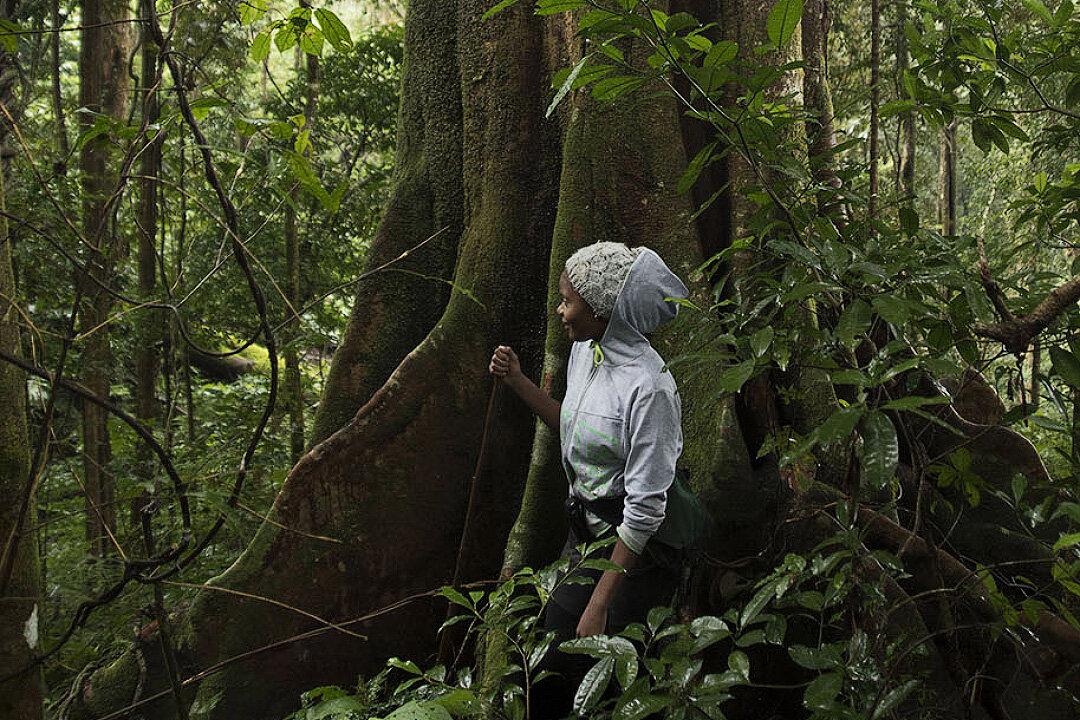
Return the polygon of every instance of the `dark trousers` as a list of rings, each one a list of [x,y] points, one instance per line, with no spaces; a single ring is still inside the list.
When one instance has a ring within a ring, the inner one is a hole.
[[[540,669],[555,672],[557,676],[546,678],[532,689],[531,716],[539,720],[567,717],[571,714],[573,696],[584,675],[596,660],[586,655],[564,653],[557,649],[558,643],[574,638],[579,620],[602,573],[599,569],[581,569],[576,574],[592,579],[593,583],[587,585],[562,583],[554,592],[545,610],[543,628],[557,632],[557,639],[543,660]],[[648,548],[639,558],[634,568],[625,573],[608,612],[607,634],[615,634],[631,623],[645,622],[649,609],[671,603],[679,582],[679,573],[668,563],[661,564],[662,554]],[[575,547],[580,542],[573,530],[562,554],[576,564],[581,558]],[[610,557],[610,548],[604,555]]]

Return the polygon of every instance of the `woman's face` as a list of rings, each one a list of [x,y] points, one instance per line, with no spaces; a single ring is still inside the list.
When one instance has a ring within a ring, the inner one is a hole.
[[[597,316],[589,305],[573,287],[565,271],[560,274],[559,289],[561,300],[556,310],[571,341],[580,341],[592,339],[600,340],[607,326],[608,321]]]

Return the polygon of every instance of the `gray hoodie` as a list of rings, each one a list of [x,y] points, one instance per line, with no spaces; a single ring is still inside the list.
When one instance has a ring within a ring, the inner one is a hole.
[[[573,342],[568,363],[567,392],[561,407],[560,429],[562,460],[571,484],[570,493],[588,501],[603,497],[624,497],[623,521],[615,530],[630,550],[639,555],[664,520],[667,492],[673,481],[676,462],[682,451],[681,407],[675,381],[645,336],[676,316],[678,305],[664,298],[686,298],[687,288],[654,251],[643,248],[619,291],[609,323],[598,345],[593,341]],[[589,513],[589,528],[597,533],[610,526]]]

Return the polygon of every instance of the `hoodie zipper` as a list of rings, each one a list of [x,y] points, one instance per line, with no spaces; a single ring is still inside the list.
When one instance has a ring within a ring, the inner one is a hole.
[[[588,376],[584,387],[579,396],[570,428],[570,442],[573,444],[580,412],[588,391],[592,384],[598,374],[599,368],[603,361],[603,353],[601,349],[598,354],[596,351],[600,348],[599,344],[594,340],[590,341],[594,347],[593,360],[593,364]],[[599,362],[597,362],[597,356],[599,356]],[[575,480],[578,479],[575,472]]]

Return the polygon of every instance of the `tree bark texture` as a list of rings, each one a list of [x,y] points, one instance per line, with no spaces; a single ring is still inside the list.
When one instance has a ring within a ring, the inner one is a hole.
[[[136,228],[138,243],[138,276],[139,296],[148,300],[152,298],[156,287],[157,271],[157,255],[156,248],[159,220],[159,178],[162,162],[162,138],[155,135],[148,143],[140,157],[138,192],[138,208]],[[154,426],[158,414],[156,388],[166,320],[158,310],[145,310],[138,316],[136,332],[139,340],[136,346],[136,416],[150,427]],[[144,125],[156,123],[159,115],[159,101],[156,87],[159,67],[158,60],[159,52],[149,33],[144,31],[141,38],[140,88],[137,96],[141,99]],[[150,482],[155,474],[156,459],[146,445],[141,444],[138,451],[137,474],[141,481]],[[140,16],[145,17],[156,10],[152,0],[141,0],[139,7]],[[135,517],[136,528],[140,521]]]
[[[809,0],[804,4],[801,28],[802,54],[805,64],[803,72],[803,100],[809,114],[806,131],[808,155],[818,181],[832,189],[840,188],[840,181],[836,173],[832,149],[836,144],[832,95],[826,74],[827,62],[827,40],[830,21],[828,0]],[[820,202],[829,203],[829,193],[819,193]],[[821,210],[826,211],[828,207],[824,205]]]
[[[755,208],[742,190],[759,182],[761,170],[733,151],[722,173],[705,177],[694,191],[707,197],[731,180],[722,233],[703,216],[691,222],[691,197],[676,195],[675,186],[700,135],[688,131],[673,97],[646,91],[603,106],[576,92],[547,120],[551,75],[581,57],[574,16],[540,17],[524,2],[480,23],[490,0],[413,0],[408,7],[396,188],[372,247],[372,268],[400,255],[437,232],[438,236],[406,259],[405,268],[454,280],[449,294],[411,273],[383,272],[359,287],[350,329],[337,355],[316,419],[315,443],[288,474],[267,522],[232,567],[213,580],[174,627],[184,676],[219,668],[185,687],[194,718],[240,720],[278,716],[297,706],[299,692],[321,684],[353,685],[357,675],[375,673],[390,655],[430,662],[446,604],[422,599],[374,616],[368,614],[449,582],[464,533],[462,580],[495,579],[501,572],[552,560],[566,534],[559,521],[567,484],[558,460],[558,436],[537,423],[510,393],[498,394],[486,468],[476,479],[476,523],[462,532],[490,386],[486,363],[498,343],[514,346],[528,375],[561,396],[567,343],[552,313],[562,263],[576,248],[603,239],[653,246],[682,277],[741,232]],[[755,379],[736,397],[717,397],[709,372],[679,378],[688,463],[695,487],[717,521],[710,553],[723,560],[755,555],[776,535],[795,532],[785,513],[814,495],[781,482],[775,457],[757,458],[758,447],[785,423],[807,433],[838,407],[833,387],[813,373]],[[1030,443],[1006,428],[961,416],[940,414],[965,437],[938,430],[923,419],[910,435],[926,439],[928,457],[944,457],[963,442],[991,485],[1007,488],[1015,471],[1043,479],[1046,471]],[[784,51],[758,55],[772,1],[747,0],[726,5],[689,2],[703,22],[716,21],[752,63],[798,60],[801,40]],[[139,675],[134,653],[152,654],[140,647],[87,678],[72,707],[72,719],[100,717],[130,702]],[[969,527],[962,553],[979,561],[988,554],[977,531],[1004,522],[1003,507],[987,498],[972,518],[933,518],[936,525]],[[652,339],[668,359],[698,343],[693,317],[685,314],[673,329]],[[172,699],[163,675],[143,686],[145,716],[170,718]],[[924,627],[940,627],[946,620],[917,605]],[[971,664],[952,690],[955,698],[979,669]],[[1024,573],[1038,566],[1038,553],[1024,545]],[[366,641],[311,619],[311,615],[347,626]],[[731,268],[737,280],[755,258],[735,259]],[[776,92],[797,89],[800,77],[790,72]],[[811,547],[822,538],[806,535],[790,545]],[[845,479],[841,473],[826,500],[833,503]],[[880,532],[881,547],[895,545],[896,534]],[[901,449],[910,475],[915,449]],[[922,573],[917,583],[934,584],[935,576]],[[793,399],[780,404],[779,383]],[[626,48],[630,60],[646,49]],[[894,588],[896,597],[919,588]]]
[[[870,109],[869,132],[869,184],[868,215],[871,221],[876,220],[879,203],[879,152],[880,121],[879,117],[880,95],[881,31],[881,13],[880,0],[871,0],[870,5],[871,44],[870,57]]]
[[[37,534],[32,528],[36,518],[33,487],[29,487],[30,456],[27,433],[25,374],[13,365],[2,363],[0,369],[0,498],[0,555],[4,573],[10,572],[0,596],[0,677],[27,667],[33,656],[41,650],[42,622],[44,615]],[[0,349],[10,353],[21,353],[19,326],[21,319],[15,304],[18,297],[12,265],[12,244],[7,220],[0,220]],[[0,717],[16,720],[38,720],[43,717],[44,685],[40,668],[34,668],[0,684]],[[15,56],[3,51],[0,55],[0,100],[9,108],[14,99]],[[6,167],[0,167],[0,209],[4,209]],[[2,10],[6,20],[14,13],[17,3],[7,3]],[[10,128],[5,122],[0,127],[0,144],[6,141]]]
[[[899,158],[899,181],[901,194],[907,198],[909,202],[914,200],[915,193],[916,151],[916,130],[914,110],[904,110],[899,116],[900,151]],[[907,40],[906,27],[909,15],[908,0],[896,0],[896,50],[897,86],[902,94],[904,74],[908,71],[910,64],[910,53]]]
[[[63,175],[69,161],[70,150],[61,83],[60,61],[61,33],[55,32],[50,35],[51,85],[54,117],[55,115],[58,155],[58,171]],[[53,27],[61,27],[60,0],[50,0],[50,15]]]
[[[86,246],[86,272],[75,277],[85,297],[80,309],[81,327],[84,333],[90,331],[83,346],[80,361],[81,382],[96,395],[107,398],[110,390],[112,362],[107,321],[114,300],[99,284],[113,282],[113,267],[127,255],[127,240],[115,232],[108,213],[109,199],[117,185],[115,156],[106,137],[100,136],[84,144],[80,152],[80,177],[82,197],[82,231]],[[126,122],[129,90],[130,23],[125,22],[131,15],[126,0],[84,0],[82,7],[82,27],[79,67],[80,79],[80,106]],[[87,538],[91,553],[99,556],[105,554],[111,546],[108,535],[115,532],[114,481],[109,472],[110,449],[105,411],[84,401],[82,415],[84,485],[87,499]],[[82,113],[80,121],[82,131],[93,125],[93,113]]]
[[[938,212],[942,235],[953,235],[956,231],[956,133],[957,123],[955,119],[945,125],[941,133],[939,160],[938,187]]]
[[[24,508],[21,501],[27,489],[30,461],[27,435],[25,397],[25,375],[13,365],[3,363],[0,369],[0,496],[6,498],[0,506],[0,545],[4,555],[13,551],[11,576],[0,600],[0,676],[23,669],[41,649],[43,607],[36,531],[31,529],[35,520],[33,493]],[[42,717],[44,693],[41,671],[38,667],[0,684],[0,717],[16,720],[31,720]],[[16,297],[8,226],[6,220],[0,222],[0,348],[7,352],[19,353],[19,316],[11,299]],[[3,202],[3,185],[0,177],[0,208]],[[18,517],[25,509],[28,517]]]

